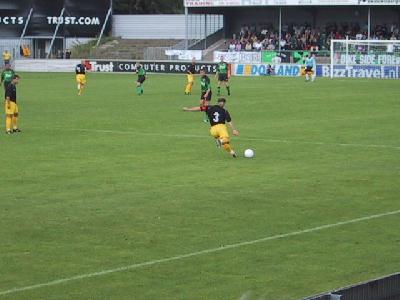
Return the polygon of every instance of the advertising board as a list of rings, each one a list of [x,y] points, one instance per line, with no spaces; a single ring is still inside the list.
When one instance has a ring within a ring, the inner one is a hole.
[[[247,52],[243,51],[239,52],[230,52],[214,51],[213,54],[213,61],[216,62],[220,62],[222,57],[225,62],[230,63],[260,63],[261,61],[261,52]]]
[[[268,64],[234,64],[233,66],[232,75],[241,76],[258,76],[267,75],[269,66]],[[302,65],[292,64],[282,64],[278,65],[272,66],[273,70],[274,69],[273,73],[275,76],[296,77],[301,76]]]
[[[342,65],[334,66],[334,78],[365,78],[388,79],[400,79],[400,66],[355,66],[347,67]],[[80,63],[80,60],[55,59],[51,60],[20,59],[22,60],[15,60],[15,71],[38,72],[74,72],[76,64]],[[136,71],[136,61],[101,60],[86,60],[85,63],[88,72],[99,72],[110,73],[114,72],[133,73]],[[147,72],[152,73],[171,74],[185,74],[190,63],[186,63],[177,61],[137,61],[141,63]],[[262,76],[268,74],[268,64],[232,64],[232,76]],[[303,66],[298,64],[279,64],[274,66],[273,76],[290,77],[298,77],[302,75]],[[196,63],[196,72],[198,72],[203,66],[208,74],[216,74],[217,63]],[[316,74],[319,77],[330,77],[330,65],[317,65]]]
[[[185,6],[188,7],[239,7],[262,6],[314,6],[312,5],[321,6],[346,5],[368,5],[371,3],[377,5],[400,5],[399,0],[185,0]]]
[[[130,61],[108,60],[84,60],[86,68],[88,72],[95,72],[110,73],[114,72],[131,73],[136,72],[136,63],[140,63],[148,73],[159,73],[186,74],[186,72],[191,63],[187,62],[171,61]],[[21,59],[19,60],[15,60],[15,71],[40,72],[75,72],[75,65],[81,62],[80,60],[58,59],[51,59],[47,60],[43,59]],[[196,63],[195,67],[198,74],[200,68],[204,68],[208,74],[216,74],[217,63]]]
[[[25,36],[52,36],[57,25],[59,24],[58,36],[75,37],[93,37],[98,35],[105,21],[106,15],[110,6],[110,0],[87,0],[83,1],[75,0],[54,0],[50,1],[44,0],[20,0],[16,1],[4,0],[0,0],[0,37],[20,37],[25,24],[27,22],[30,11],[32,8],[32,14],[30,18]],[[111,28],[109,20],[106,30],[106,32]],[[64,7],[64,13],[60,18],[60,13]]]
[[[187,70],[191,63],[180,62],[174,61],[139,61],[97,60],[86,60],[86,66],[89,71],[96,72],[136,72],[136,62],[142,64],[146,72],[153,73],[167,73],[178,74],[182,73],[186,74]],[[213,63],[195,63],[196,72],[199,72],[200,68],[205,68],[207,74],[215,74],[216,72],[217,64]]]
[[[350,66],[346,67],[345,65],[335,65],[333,71],[333,78],[369,78],[392,79],[400,79],[400,66],[383,66],[365,65]],[[330,69],[330,65],[317,65],[317,76],[324,77],[330,77],[331,74]]]
[[[358,65],[400,65],[400,57],[399,53],[381,54],[350,54],[336,53],[334,60],[334,64],[340,64],[344,65],[346,64],[353,65],[357,64]]]

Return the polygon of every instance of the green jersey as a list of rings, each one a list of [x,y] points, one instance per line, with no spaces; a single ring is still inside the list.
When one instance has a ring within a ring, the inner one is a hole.
[[[218,64],[217,71],[220,74],[227,74],[228,68],[228,67],[227,63],[223,62],[221,62]]]
[[[201,77],[200,84],[201,88],[201,92],[206,92],[210,89],[211,91],[211,83],[209,77],[206,75],[205,75]]]
[[[138,76],[145,76],[146,74],[146,72],[144,68],[142,67],[138,69],[137,68],[137,72]]]
[[[11,82],[13,77],[15,74],[15,72],[11,69],[5,69],[7,70],[3,70],[3,72],[1,74],[1,81],[4,82],[9,83]]]

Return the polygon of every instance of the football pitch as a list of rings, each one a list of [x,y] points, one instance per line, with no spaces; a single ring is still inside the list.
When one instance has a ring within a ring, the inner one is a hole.
[[[182,112],[181,107],[198,105],[200,78],[196,78],[193,96],[184,96],[185,75],[149,75],[142,97],[135,95],[135,75],[115,74],[88,74],[88,88],[82,97],[77,96],[74,74],[24,73],[18,87],[21,133],[5,136],[2,117],[0,141],[0,299],[96,299],[231,300],[292,300],[400,271],[400,82],[395,80],[319,79],[311,84],[299,78],[233,78],[226,106],[241,134],[231,141],[240,156],[235,159],[216,147],[201,113]],[[255,159],[245,159],[242,152],[248,148],[255,149]],[[217,98],[215,79],[211,76],[214,102]]]

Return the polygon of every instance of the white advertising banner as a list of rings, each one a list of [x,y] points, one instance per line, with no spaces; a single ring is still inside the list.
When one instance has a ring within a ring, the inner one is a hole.
[[[220,62],[222,57],[225,62],[230,63],[260,63],[261,61],[261,52],[228,52],[214,51],[213,54],[213,58],[214,62]]]
[[[17,72],[23,71],[24,72],[75,72],[75,66],[81,62],[80,60],[68,59],[48,59],[50,60],[42,59],[19,59],[14,61],[15,65],[14,67]]]
[[[202,58],[202,51],[200,50],[165,50],[165,54],[168,56],[177,56],[177,59],[180,60],[192,60],[193,58],[196,60],[201,60]]]
[[[188,7],[238,7],[261,6],[291,6],[328,5],[371,5],[369,4],[378,5],[400,5],[400,0],[185,0],[185,6]]]
[[[359,5],[379,5],[377,6],[384,5],[400,5],[400,0],[359,0]]]
[[[392,65],[396,66],[400,65],[400,57],[394,54],[347,54],[349,55],[343,54],[338,53],[334,59],[334,64],[343,65]]]

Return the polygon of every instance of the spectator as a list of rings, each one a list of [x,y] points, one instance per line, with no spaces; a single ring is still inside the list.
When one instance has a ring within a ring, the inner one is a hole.
[[[62,50],[58,50],[57,53],[57,59],[63,59],[64,57],[64,52]]]
[[[253,43],[253,47],[255,51],[261,51],[262,49],[262,44],[257,38]]]
[[[249,40],[246,42],[245,49],[245,51],[252,51],[252,45]]]
[[[240,41],[237,41],[236,45],[235,50],[240,52],[242,49],[242,43],[241,45]]]
[[[275,47],[273,43],[271,43],[267,46],[267,50],[275,50]]]
[[[22,45],[22,55],[25,57],[29,57],[31,56],[31,52],[29,47],[28,45],[24,45],[23,47]]]
[[[65,57],[66,59],[70,59],[71,57],[71,50],[67,49],[65,53]]]
[[[236,50],[236,42],[233,40],[232,40],[229,45],[229,51],[232,52]]]

